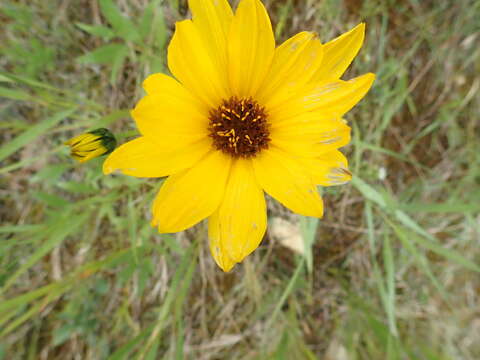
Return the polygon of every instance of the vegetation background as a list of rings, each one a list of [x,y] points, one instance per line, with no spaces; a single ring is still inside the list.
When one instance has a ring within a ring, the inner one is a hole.
[[[150,204],[161,181],[101,175],[102,158],[80,165],[70,159],[63,141],[76,134],[99,127],[110,127],[122,142],[138,134],[128,112],[142,95],[141,83],[148,74],[166,70],[165,54],[175,21],[189,16],[185,0],[1,0],[0,11],[0,359],[319,359],[336,360],[359,359],[480,359],[480,150],[479,146],[480,0],[266,0],[278,42],[304,29],[318,31],[324,43],[364,20],[368,24],[365,45],[345,78],[369,71],[378,74],[372,91],[347,117],[353,128],[353,143],[346,148],[355,178],[348,186],[323,189],[327,213],[322,221],[295,217],[273,202],[269,208],[272,223],[260,249],[228,275],[218,270],[208,252],[205,223],[178,235],[159,235],[149,224]],[[299,235],[305,244],[302,255],[285,246]],[[278,238],[278,224],[286,224],[287,237]]]

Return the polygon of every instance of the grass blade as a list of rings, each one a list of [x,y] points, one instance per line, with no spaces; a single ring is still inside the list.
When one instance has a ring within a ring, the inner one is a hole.
[[[0,148],[0,162],[6,158],[30,142],[47,132],[50,128],[54,126],[71,115],[76,111],[76,108],[72,108],[67,110],[60,112],[47,119],[42,121],[28,129],[8,143]]]

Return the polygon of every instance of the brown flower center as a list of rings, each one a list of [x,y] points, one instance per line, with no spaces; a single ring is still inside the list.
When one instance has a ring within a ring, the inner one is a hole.
[[[234,157],[250,158],[256,155],[260,151],[267,148],[270,141],[269,135],[270,135],[267,119],[267,115],[264,108],[251,98],[247,98],[239,99],[234,96],[229,99],[223,101],[222,105],[217,108],[210,111],[210,116],[209,131],[215,147],[219,150]]]

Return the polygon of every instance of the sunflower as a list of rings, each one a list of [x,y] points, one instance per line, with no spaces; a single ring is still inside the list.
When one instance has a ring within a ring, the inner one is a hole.
[[[350,128],[342,118],[368,91],[374,80],[374,74],[369,73],[344,82],[340,78],[361,47],[364,37],[365,24],[361,24],[330,42],[322,44],[314,32],[301,32],[276,47],[269,16],[260,0],[241,0],[234,14],[227,0],[189,0],[193,19],[178,22],[168,49],[168,65],[173,77],[158,73],[150,76],[142,83],[147,95],[131,111],[141,136],[120,146],[106,160],[102,169],[106,175],[118,170],[125,174],[137,177],[167,177],[154,201],[152,223],[162,234],[183,231],[208,217],[210,250],[217,264],[225,271],[229,271],[258,247],[266,231],[267,221],[265,192],[293,211],[304,216],[323,217],[323,203],[316,186],[338,185],[351,180],[347,160],[338,149],[350,142]]]

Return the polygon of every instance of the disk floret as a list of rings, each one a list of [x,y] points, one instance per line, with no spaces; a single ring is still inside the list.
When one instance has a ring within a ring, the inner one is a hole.
[[[251,98],[242,98],[233,97],[223,101],[219,107],[210,111],[210,116],[209,131],[215,147],[225,153],[234,157],[238,157],[249,158],[254,156],[260,151],[267,148],[270,141],[269,134],[270,136],[267,119],[267,115],[264,108]]]

